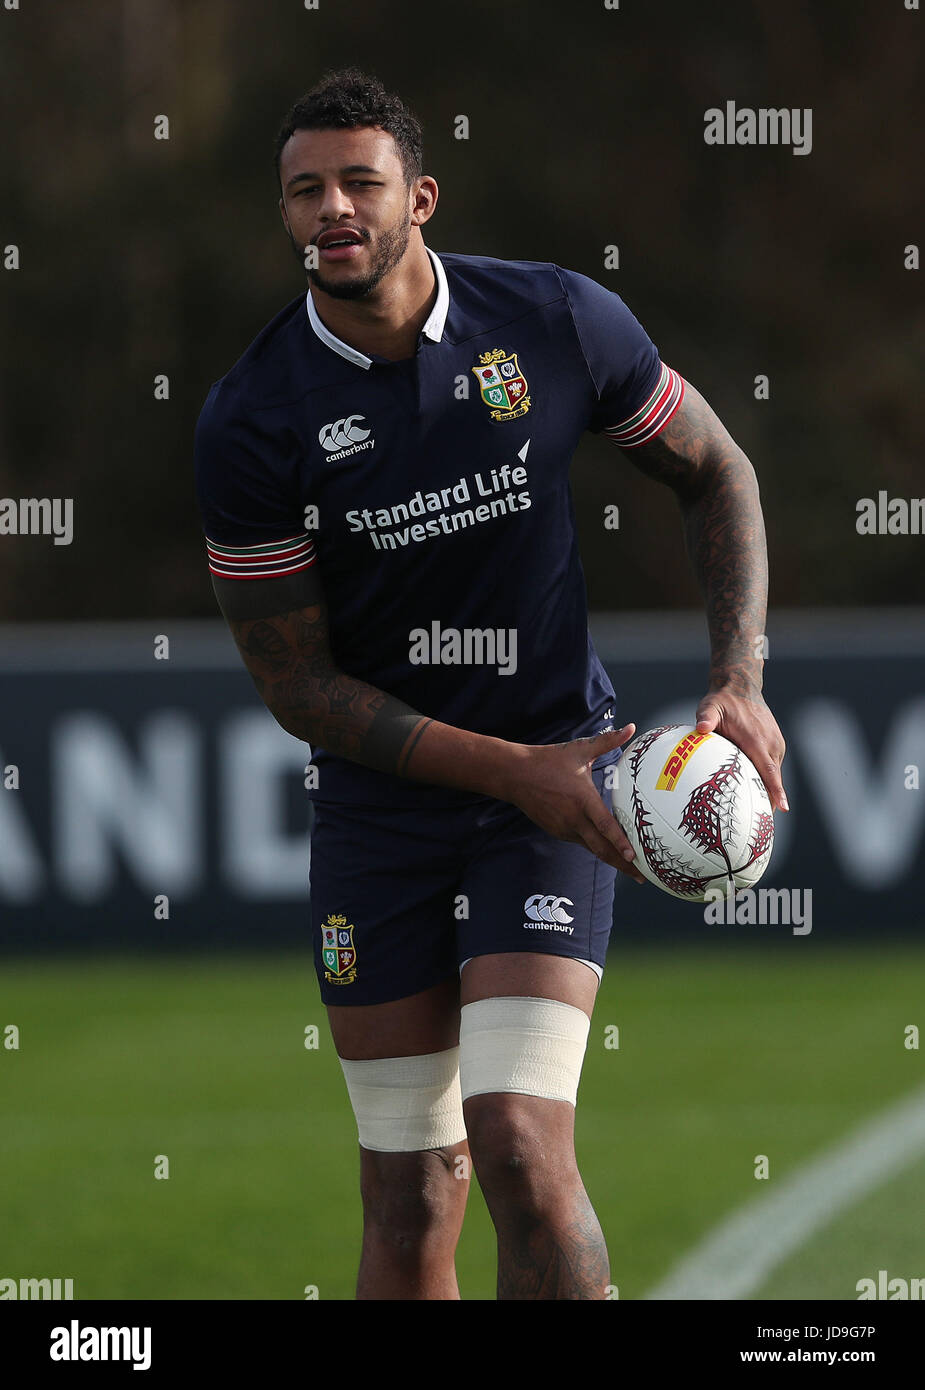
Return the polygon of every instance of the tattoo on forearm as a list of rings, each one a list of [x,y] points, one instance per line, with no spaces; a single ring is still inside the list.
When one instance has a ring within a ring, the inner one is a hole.
[[[399,775],[404,775],[409,765],[411,757],[424,731],[433,721],[429,719],[419,721],[419,725],[407,741],[400,756],[397,768]]]
[[[757,482],[751,464],[699,393],[686,383],[683,405],[664,429],[651,443],[625,452],[649,476],[675,489],[684,517],[688,549],[706,604],[712,652],[711,677],[714,683],[734,684],[745,696],[761,685],[761,640],[765,627],[767,596],[767,564],[765,535]]]
[[[413,749],[430,720],[393,697],[336,669],[330,660],[327,624],[321,607],[296,610],[260,620],[228,620],[234,639],[262,699],[287,731],[308,742],[378,770],[406,775]]]

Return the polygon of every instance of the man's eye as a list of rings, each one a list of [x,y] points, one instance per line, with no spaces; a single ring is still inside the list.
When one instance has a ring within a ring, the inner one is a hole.
[[[349,185],[355,187],[374,187],[381,186],[378,181],[366,180],[355,180]],[[318,190],[317,186],[308,186],[300,189],[296,192],[294,196],[306,196],[315,194]]]

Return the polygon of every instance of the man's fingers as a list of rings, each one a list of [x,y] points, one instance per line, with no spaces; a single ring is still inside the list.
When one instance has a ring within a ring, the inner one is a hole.
[[[723,711],[712,701],[708,700],[701,703],[697,712],[696,731],[700,733],[707,733],[714,732],[721,721]]]
[[[573,742],[582,745],[582,759],[589,763],[595,761],[598,757],[623,745],[632,738],[636,730],[635,724],[630,723],[619,729],[581,738]]]
[[[586,847],[601,860],[625,875],[640,883],[646,881],[632,860],[625,858],[622,852],[615,849],[610,839],[603,836],[589,822],[583,831],[581,838]]]
[[[645,882],[644,877],[634,863],[634,850],[615,817],[608,812],[596,798],[588,806],[584,823],[579,826],[579,835],[591,852],[608,864],[640,882]]]
[[[760,763],[756,764],[761,772],[763,780],[772,804],[785,812],[789,811],[789,803],[783,787],[779,764],[772,759],[767,759]]]
[[[777,807],[785,812],[789,811],[789,804],[782,782],[781,765],[785,750],[783,742],[773,739],[766,742],[762,739],[760,743],[753,745],[753,741],[744,739],[737,744],[751,761],[761,777],[773,807]],[[778,747],[781,751],[777,757]]]

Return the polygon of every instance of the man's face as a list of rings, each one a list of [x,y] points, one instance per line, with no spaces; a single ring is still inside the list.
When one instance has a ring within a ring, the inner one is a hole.
[[[310,283],[334,298],[356,299],[370,294],[402,258],[408,245],[414,205],[414,187],[408,189],[393,137],[375,127],[350,130],[297,130],[281,151],[280,168],[282,191],[280,207],[295,255],[304,268],[307,246],[318,246],[319,267],[307,271]],[[348,245],[326,245],[346,237]]]

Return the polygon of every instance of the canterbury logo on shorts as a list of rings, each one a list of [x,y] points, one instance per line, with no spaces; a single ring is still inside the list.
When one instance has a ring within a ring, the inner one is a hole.
[[[536,923],[555,923],[564,924],[571,923],[574,919],[564,910],[565,906],[571,907],[575,904],[566,897],[558,897],[551,895],[536,894],[529,897],[524,904],[524,913],[528,921]]]

